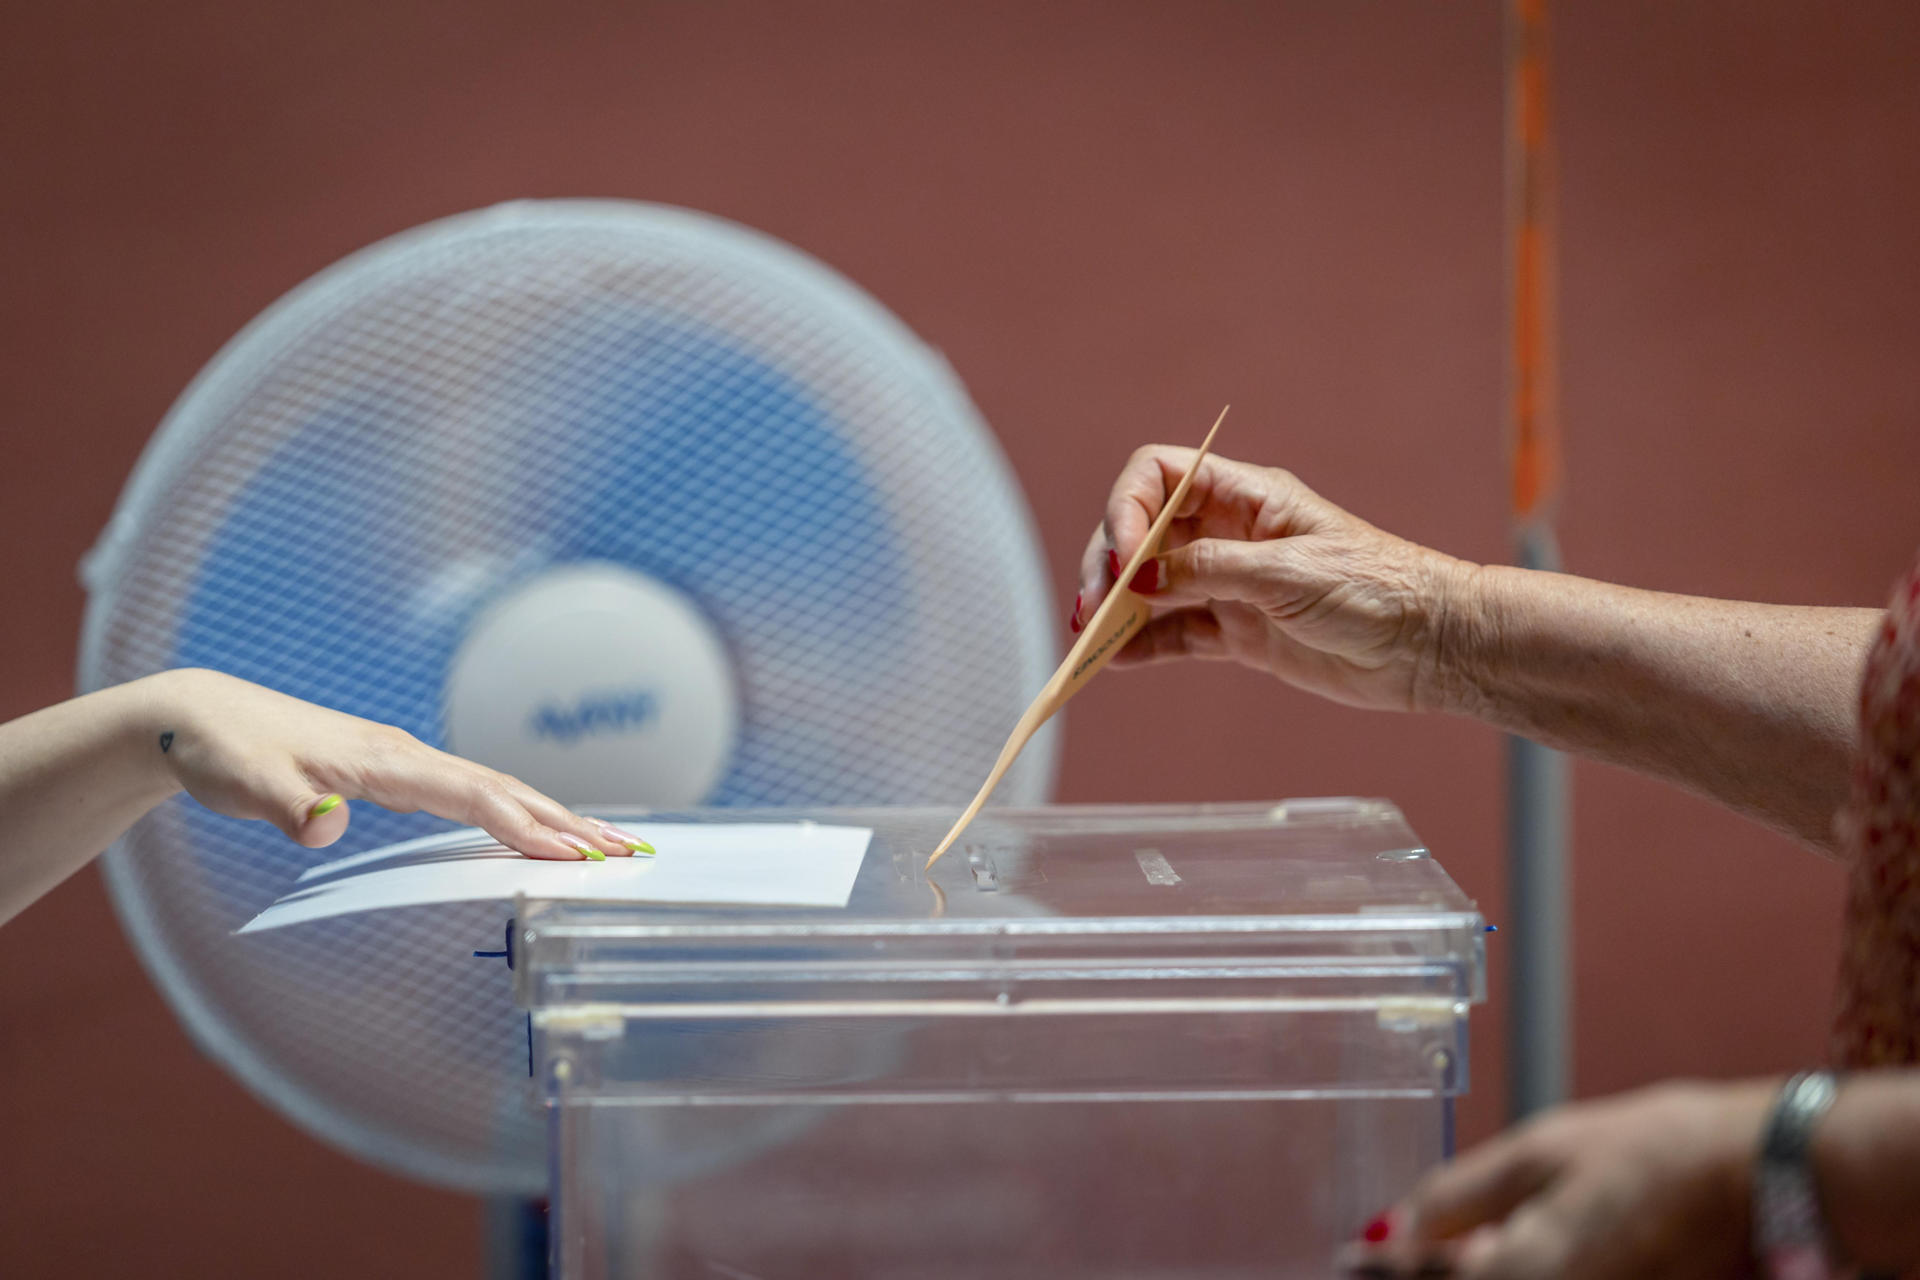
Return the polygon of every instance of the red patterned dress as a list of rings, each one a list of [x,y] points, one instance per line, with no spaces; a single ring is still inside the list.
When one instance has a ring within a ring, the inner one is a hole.
[[[1849,798],[1841,812],[1838,833],[1851,869],[1833,1048],[1836,1064],[1847,1069],[1920,1063],[1920,562],[1918,558],[1898,585],[1866,663],[1860,697],[1860,737]]]

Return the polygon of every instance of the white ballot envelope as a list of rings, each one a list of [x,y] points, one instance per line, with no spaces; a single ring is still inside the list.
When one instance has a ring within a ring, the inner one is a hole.
[[[388,908],[473,900],[511,900],[521,894],[540,899],[746,906],[845,908],[872,835],[868,828],[807,823],[651,823],[624,818],[621,824],[655,847],[655,856],[585,861],[537,861],[507,849],[480,830],[466,829],[386,846],[307,869],[288,892],[237,931],[244,935],[331,917]]]

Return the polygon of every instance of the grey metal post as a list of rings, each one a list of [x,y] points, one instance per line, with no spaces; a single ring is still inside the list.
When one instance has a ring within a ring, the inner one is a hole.
[[[1561,480],[1558,437],[1554,146],[1550,106],[1549,0],[1507,0],[1507,155],[1510,334],[1508,356],[1509,416],[1517,563],[1524,568],[1558,572],[1561,564],[1552,524]],[[1557,752],[1517,736],[1508,743],[1509,972],[1509,1117],[1516,1120],[1566,1099],[1569,1087],[1571,971],[1568,881],[1569,775],[1568,761]]]
[[[1568,864],[1570,791],[1569,760],[1561,753],[1524,738],[1509,737],[1507,759],[1508,914],[1511,924],[1501,935],[1509,949],[1508,1099],[1510,1119],[1516,1120],[1565,1100],[1570,1084],[1571,925]],[[1549,532],[1539,529],[1521,540],[1520,563],[1525,568],[1559,571],[1557,550]]]

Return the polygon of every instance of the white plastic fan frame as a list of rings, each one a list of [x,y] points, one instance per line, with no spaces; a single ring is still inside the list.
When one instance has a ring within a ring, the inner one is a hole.
[[[135,466],[107,527],[80,567],[89,598],[81,638],[77,684],[82,693],[140,672],[108,673],[107,642],[133,550],[162,520],[158,504],[179,467],[199,454],[262,373],[261,362],[285,350],[295,336],[329,315],[387,262],[447,238],[567,218],[584,225],[646,218],[651,229],[673,232],[801,297],[850,332],[864,333],[889,356],[948,421],[974,428],[988,451],[994,476],[1014,498],[1016,536],[1034,551],[1012,567],[1011,595],[1018,600],[1051,601],[1036,529],[1007,459],[945,361],[885,308],[836,273],[780,241],[715,217],[686,210],[621,201],[573,200],[514,202],[440,220],[391,236],[328,267],[275,302],[235,335],[180,394]],[[484,1193],[536,1193],[544,1184],[544,1167],[517,1154],[490,1160],[454,1159],[414,1148],[331,1101],[286,1085],[243,1035],[209,1005],[181,958],[166,946],[150,903],[123,859],[110,856],[102,864],[114,905],[143,962],[196,1042],[254,1093],[311,1132],[365,1160],[431,1183]],[[1025,784],[1010,787],[1007,803],[1037,803],[1049,796],[1057,767],[1058,735],[1052,727],[1029,746]],[[1055,661],[1054,629],[1034,619],[1020,619],[1022,670],[1008,675],[1029,691],[1038,690]],[[965,553],[969,530],[951,530],[955,553]],[[281,839],[263,827],[263,839]]]

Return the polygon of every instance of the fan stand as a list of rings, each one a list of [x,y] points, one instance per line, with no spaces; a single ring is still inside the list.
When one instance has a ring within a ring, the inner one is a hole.
[[[548,1206],[546,1201],[512,1197],[488,1197],[482,1201],[483,1232],[486,1280],[544,1280],[549,1274]]]

